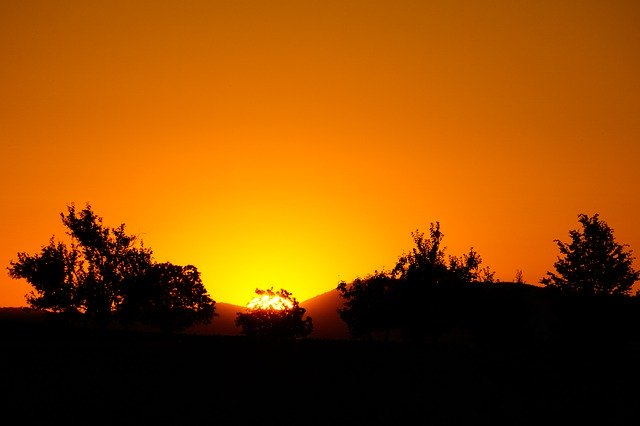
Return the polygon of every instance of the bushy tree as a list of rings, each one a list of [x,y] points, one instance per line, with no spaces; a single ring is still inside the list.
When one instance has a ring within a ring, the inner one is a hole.
[[[398,329],[406,336],[422,334],[426,328],[441,320],[439,305],[443,296],[466,285],[494,282],[493,273],[489,268],[481,268],[482,258],[472,247],[468,253],[461,256],[446,256],[442,242],[444,235],[440,229],[440,222],[430,223],[429,236],[418,230],[412,233],[414,247],[407,253],[400,256],[394,268],[389,271],[378,271],[364,278],[356,278],[352,283],[340,282],[337,288],[344,303],[338,310],[339,317],[347,324],[351,337],[369,337],[375,332],[387,332],[392,329]]]
[[[22,252],[18,254],[18,261],[10,261],[9,274],[14,279],[25,278],[34,290],[26,295],[27,303],[34,309],[57,312],[73,312],[82,308],[77,303],[81,286],[84,282],[85,272],[82,268],[82,262],[81,253],[73,243],[69,248],[64,243],[55,241],[52,237],[47,245],[43,246],[39,255],[31,255]]]
[[[445,257],[445,248],[441,246],[444,235],[441,231],[439,222],[430,223],[429,235],[428,239],[424,232],[417,230],[411,233],[414,245],[410,252],[399,257],[395,267],[391,272],[391,276],[410,282],[419,282],[423,285],[434,286],[451,285],[482,282],[494,282],[494,273],[488,268],[479,268],[483,261],[480,255],[471,247],[468,253],[459,257],[451,255]]]
[[[43,247],[39,254],[18,253],[18,260],[10,262],[9,275],[15,279],[25,279],[34,289],[25,297],[31,307],[52,312],[77,313],[102,323],[114,319],[130,322],[141,322],[166,328],[179,329],[199,323],[209,323],[215,314],[215,302],[210,297],[200,279],[199,271],[193,266],[178,266],[167,263],[156,263],[152,257],[152,251],[134,236],[126,234],[124,224],[114,228],[103,225],[102,218],[96,215],[89,204],[78,212],[72,203],[61,217],[71,241],[69,245],[50,239],[49,244]]]
[[[299,302],[286,290],[282,289],[275,291],[271,288],[265,290],[255,289],[256,296],[254,305],[250,303],[247,312],[240,312],[236,314],[235,325],[241,328],[243,335],[254,337],[273,339],[294,339],[307,337],[313,330],[312,317],[303,318],[307,310],[299,306]]]
[[[337,289],[344,302],[342,306],[337,310],[340,318],[347,324],[349,333],[352,338],[369,338],[375,331],[386,330],[400,326],[400,321],[402,302],[399,291],[398,280],[387,272],[381,271],[377,271],[363,278],[358,277],[349,284],[343,281],[339,283]]]
[[[598,295],[629,295],[633,285],[640,277],[640,272],[633,270],[633,256],[627,245],[616,242],[612,228],[596,214],[591,217],[585,214],[578,214],[578,220],[582,228],[569,231],[570,242],[566,243],[559,240],[555,240],[560,251],[560,255],[554,265],[556,272],[547,272],[545,277],[539,281],[546,287],[562,291]]]
[[[123,289],[123,298],[118,310],[119,317],[125,322],[142,322],[156,325],[164,329],[184,329],[196,324],[207,324],[215,315],[215,302],[211,300],[201,280],[200,273],[194,265],[179,266],[166,262],[164,263],[153,263],[144,275],[135,276],[125,282]]]

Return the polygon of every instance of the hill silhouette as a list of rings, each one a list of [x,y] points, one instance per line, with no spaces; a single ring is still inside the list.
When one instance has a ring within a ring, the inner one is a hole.
[[[312,317],[314,330],[308,338],[317,339],[348,339],[347,326],[338,316],[337,309],[341,302],[337,290],[331,290],[300,303],[300,306],[306,309],[305,315]],[[201,324],[188,328],[185,332],[189,334],[229,336],[240,336],[240,328],[235,326],[235,320],[237,312],[243,312],[246,308],[242,306],[218,301],[215,306],[215,311],[218,315],[213,318],[211,324]],[[0,319],[32,323],[43,321],[46,314],[29,308],[7,307],[0,309]]]
[[[314,327],[314,331],[310,334],[309,338],[322,339],[345,339],[349,338],[346,324],[341,320],[337,312],[338,307],[342,306],[343,302],[337,290],[338,289],[334,289],[314,297],[301,302],[300,306],[306,309],[306,314],[312,318]]]
[[[235,336],[240,334],[240,330],[234,323],[236,317],[236,313],[244,310],[245,308],[241,306],[222,302],[215,303],[215,311],[218,315],[213,318],[210,324],[200,324],[190,328],[185,332],[192,334],[207,334],[216,335]]]
[[[27,307],[0,307],[0,320],[7,322],[12,322],[16,321],[25,322],[39,322],[43,320],[46,314],[44,312],[35,310]]]
[[[305,316],[311,316],[313,323],[314,331],[307,337],[313,339],[346,339],[349,337],[346,325],[340,318],[337,312],[337,308],[342,304],[338,291],[334,289],[306,300],[300,303],[301,308],[306,309]],[[219,302],[215,304],[216,312],[219,316],[214,317],[211,324],[203,325],[199,325],[189,328],[186,332],[194,334],[204,334],[234,336],[240,335],[240,328],[235,326],[236,313],[243,312],[246,308],[242,306],[228,303]]]

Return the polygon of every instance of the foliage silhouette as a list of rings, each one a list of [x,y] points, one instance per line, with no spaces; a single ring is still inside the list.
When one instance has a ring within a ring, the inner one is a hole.
[[[349,335],[353,338],[370,337],[375,331],[393,329],[402,325],[402,301],[399,289],[399,280],[391,276],[388,272],[380,271],[375,272],[363,278],[357,277],[348,285],[342,280],[337,287],[340,296],[344,301],[343,305],[337,310],[340,318],[347,324]]]
[[[255,289],[256,297],[274,301],[280,306],[270,304],[248,308],[247,312],[240,312],[236,314],[235,325],[243,329],[241,333],[247,336],[274,339],[294,339],[307,337],[313,330],[312,317],[304,317],[306,309],[299,306],[299,302],[286,290],[282,289],[275,291],[271,288],[265,290]]]
[[[201,281],[199,271],[192,265],[182,267],[168,263],[156,263],[152,257],[152,251],[134,236],[125,234],[125,224],[113,228],[102,225],[102,218],[96,215],[89,204],[79,212],[72,203],[67,212],[60,215],[71,239],[69,246],[51,237],[48,245],[43,247],[39,254],[18,253],[18,261],[10,261],[9,274],[13,279],[25,279],[34,289],[25,297],[32,308],[52,312],[80,315],[84,318],[103,324],[115,319],[125,324],[140,323],[160,327],[166,330],[180,330],[199,323],[209,324],[215,313],[215,302],[210,297]]]
[[[363,278],[358,277],[352,283],[340,282],[337,288],[344,303],[338,310],[339,317],[347,324],[351,338],[371,338],[374,332],[382,332],[387,335],[392,330],[399,330],[405,338],[422,337],[428,328],[436,327],[448,313],[442,312],[438,304],[438,297],[466,285],[495,282],[494,273],[487,267],[481,268],[482,258],[472,247],[468,253],[461,256],[445,256],[445,248],[441,246],[444,235],[441,231],[439,222],[430,223],[429,237],[419,230],[412,232],[414,246],[410,252],[400,256],[394,268],[389,271],[377,271]]]
[[[640,272],[634,270],[632,266],[634,258],[627,245],[617,243],[614,237],[612,228],[596,214],[590,217],[585,214],[578,214],[578,220],[583,229],[569,231],[571,242],[565,243],[559,240],[555,240],[561,253],[554,265],[556,272],[547,272],[546,276],[539,281],[548,288],[569,292],[591,295],[629,295],[633,285],[640,277]]]
[[[439,222],[430,223],[430,236],[426,238],[424,232],[417,230],[411,233],[415,245],[410,252],[399,257],[396,265],[391,272],[391,276],[408,281],[417,281],[436,286],[451,284],[451,285],[475,282],[494,282],[494,273],[488,268],[480,268],[482,261],[481,256],[471,247],[468,253],[460,257],[448,255],[448,263],[445,258],[445,248],[441,246],[444,235],[441,231]]]

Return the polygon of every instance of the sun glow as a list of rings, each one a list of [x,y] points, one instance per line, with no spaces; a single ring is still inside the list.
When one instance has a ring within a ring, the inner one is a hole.
[[[292,301],[284,298],[278,295],[264,294],[252,299],[247,305],[249,309],[272,310],[280,310],[291,309],[293,305]]]

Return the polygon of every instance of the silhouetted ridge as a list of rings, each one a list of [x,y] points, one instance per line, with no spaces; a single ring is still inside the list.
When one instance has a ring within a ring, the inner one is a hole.
[[[348,339],[348,330],[346,325],[339,316],[337,310],[343,303],[337,290],[333,289],[302,302],[301,306],[307,310],[307,314],[313,318],[314,326],[314,331],[311,333],[310,338],[321,339]]]

